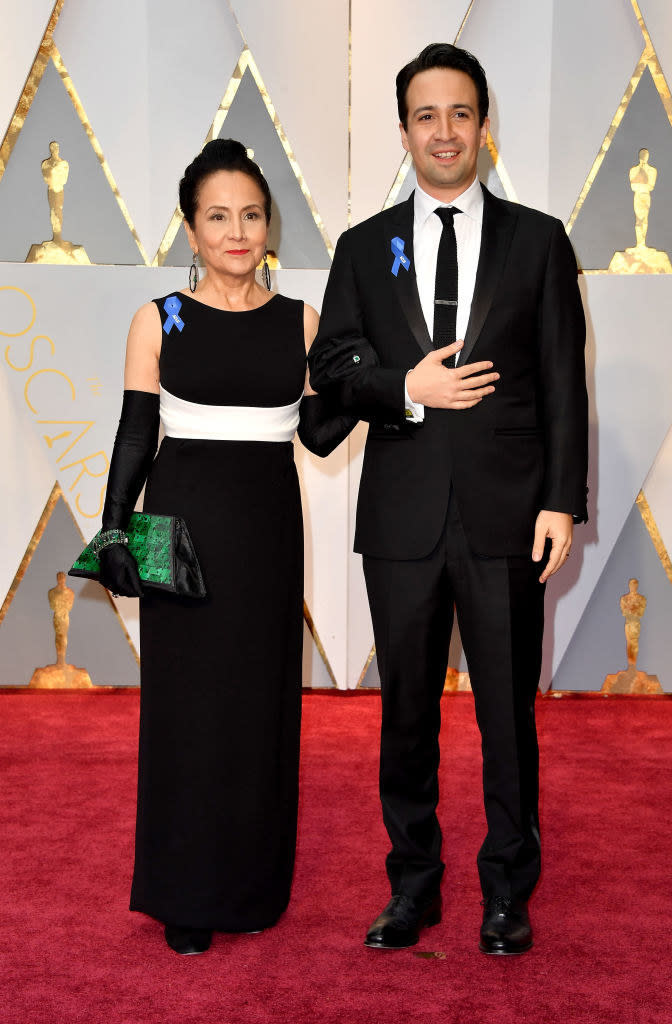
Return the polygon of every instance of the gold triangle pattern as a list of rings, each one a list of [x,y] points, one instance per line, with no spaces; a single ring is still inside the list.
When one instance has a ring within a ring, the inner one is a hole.
[[[409,172],[412,165],[412,158],[410,152],[407,152],[400,166],[394,181],[383,206],[383,211],[395,205],[404,182]]]
[[[1,624],[23,579],[56,505],[59,499],[66,500],[58,482],[54,485],[36,526],[35,529],[0,609],[0,624]],[[79,532],[81,537],[81,532],[75,523]]]
[[[65,0],[56,0],[53,10],[30,71],[0,149],[0,180],[2,179],[7,163],[23,125],[45,71],[54,47],[53,34],[64,4]]]
[[[8,162],[50,60],[52,61],[61,79],[79,120],[100,163],[108,184],[114,195],[120,210],[137,246],[144,265],[149,265],[148,258],[103,152],[84,109],[83,105],[53,39],[53,33],[65,0],[59,0],[56,4],[21,96],[0,149],[0,182]]]
[[[12,582],[0,609],[0,625],[1,625],[17,592],[23,580],[56,506],[59,500],[63,501],[69,513],[83,545],[86,543],[78,523],[62,490],[59,483],[55,482]],[[122,618],[113,599],[108,595],[108,599],[124,635],[131,649],[137,664],[139,664],[139,656]]]
[[[325,227],[307,184],[250,49],[245,45],[240,57],[206,137],[204,145],[218,137],[246,70],[251,73],[286,156],[310,210],[316,226],[331,258],[334,251]],[[152,263],[153,266],[162,266],[172,246],[183,217],[182,213],[177,206]]]
[[[360,674],[355,688],[359,689],[362,688],[363,682],[376,652],[375,644],[372,646],[366,661]]]
[[[566,227],[566,232],[570,234],[588,194],[590,191],[637,87],[644,73],[648,68],[669,120],[672,126],[672,97],[649,33],[640,10],[638,0],[630,0],[643,35],[644,45],[642,53],[594,162],[586,179]],[[607,274],[607,270],[582,270],[582,274]]]
[[[329,676],[333,683],[334,687],[338,686],[337,682],[329,661],[328,657],[321,641],[308,606],[304,599],[303,606],[303,616],[308,629],[312,636],[314,642],[325,666]]]
[[[640,491],[637,497],[636,502],[638,508],[654,547],[669,581],[672,585],[672,562],[669,555],[648,502],[643,491]]]
[[[470,0],[468,8],[464,16],[454,40],[454,45],[458,45],[457,44],[464,30],[470,15],[475,2],[475,0]]]

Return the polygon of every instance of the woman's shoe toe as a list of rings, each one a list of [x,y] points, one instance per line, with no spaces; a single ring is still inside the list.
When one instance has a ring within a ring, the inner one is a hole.
[[[195,928],[165,925],[164,935],[168,946],[177,953],[183,955],[191,955],[203,953],[210,947],[212,936],[212,931],[208,929]]]

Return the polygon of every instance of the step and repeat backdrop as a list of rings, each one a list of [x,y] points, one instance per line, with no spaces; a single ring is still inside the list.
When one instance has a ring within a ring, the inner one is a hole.
[[[134,310],[151,298],[186,286],[190,252],[177,203],[177,184],[185,167],[211,137],[234,137],[245,143],[263,169],[275,198],[270,239],[274,288],[320,307],[336,239],[349,226],[410,195],[415,177],[399,141],[393,81],[398,69],[430,41],[454,41],[476,54],[487,71],[491,95],[491,132],[478,167],[483,181],[497,194],[560,217],[577,252],[588,325],[587,360],[591,411],[590,522],[577,530],[572,561],[549,585],[543,689],[672,693],[672,98],[672,9],[666,0],[431,0],[409,5],[401,0],[275,0],[193,0],[118,0],[106,5],[79,0],[2,0],[3,37],[0,46],[0,467],[4,495],[0,539],[0,686],[105,686],[138,685],[138,602],[111,598],[96,584],[62,575],[99,526],[113,439],[120,407],[126,334]],[[304,685],[347,689],[379,685],[360,557],[352,554],[354,512],[366,427],[362,424],[327,460],[316,459],[295,443],[305,508]],[[468,672],[455,629],[446,688],[468,689]]]

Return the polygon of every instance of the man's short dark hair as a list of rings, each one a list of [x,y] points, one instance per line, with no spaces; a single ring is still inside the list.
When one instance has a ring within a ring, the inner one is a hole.
[[[408,112],[406,96],[409,84],[416,74],[435,68],[446,68],[461,71],[468,75],[473,81],[477,90],[479,123],[482,125],[488,114],[489,100],[486,75],[479,61],[468,51],[447,43],[433,43],[424,48],[419,55],[402,68],[396,78],[396,89],[399,119],[405,129],[407,128]]]

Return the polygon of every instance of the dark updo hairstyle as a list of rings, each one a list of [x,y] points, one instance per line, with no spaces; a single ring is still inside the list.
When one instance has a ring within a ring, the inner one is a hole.
[[[216,139],[207,143],[203,149],[186,169],[179,185],[179,204],[186,221],[193,229],[200,188],[208,176],[219,171],[241,172],[253,179],[260,189],[264,198],[263,206],[267,225],[271,218],[271,196],[268,184],[258,165],[248,156],[246,148],[243,144],[233,139]]]
[[[488,114],[489,100],[486,75],[479,61],[469,51],[447,43],[433,43],[424,48],[419,55],[402,68],[396,78],[396,90],[399,119],[405,130],[407,129],[408,112],[406,95],[409,85],[413,77],[418,73],[436,68],[444,68],[461,71],[471,78],[477,90],[479,123],[481,126]]]

